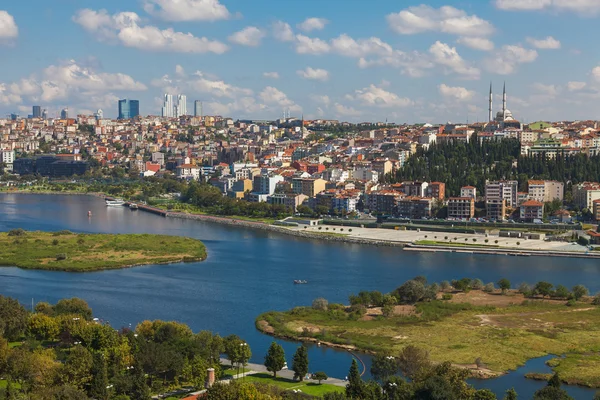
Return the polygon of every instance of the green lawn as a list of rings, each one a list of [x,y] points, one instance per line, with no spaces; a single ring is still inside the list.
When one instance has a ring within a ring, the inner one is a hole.
[[[254,382],[272,385],[291,390],[295,389],[299,389],[304,393],[315,396],[321,396],[326,393],[339,392],[341,393],[345,391],[345,388],[329,384],[324,383],[320,385],[316,382],[311,381],[309,382],[301,382],[279,377],[274,380],[272,374],[260,373],[258,374],[249,375],[241,379],[245,381]]]
[[[0,233],[0,265],[13,266],[29,269],[56,270],[79,272],[121,268],[128,266],[202,260],[206,259],[206,249],[202,242],[195,239],[173,236],[141,234],[75,234],[69,231],[51,232],[36,232],[22,231],[17,234],[8,232]]]
[[[223,368],[222,372],[223,376],[232,376],[250,371],[250,369],[246,368],[241,368],[238,370],[237,368],[223,367]]]

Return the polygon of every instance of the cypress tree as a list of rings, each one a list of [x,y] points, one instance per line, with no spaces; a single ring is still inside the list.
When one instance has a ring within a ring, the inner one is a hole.
[[[363,393],[364,382],[362,381],[356,360],[353,358],[348,377],[348,383],[346,386],[346,396],[351,399],[359,399],[362,397]]]
[[[292,369],[294,372],[294,378],[298,378],[302,382],[309,369],[309,364],[307,348],[303,345],[301,345],[294,354],[293,358],[293,362]]]
[[[265,357],[264,364],[268,371],[274,373],[274,377],[277,378],[277,372],[281,370],[285,364],[285,356],[284,349],[280,345],[273,341]]]

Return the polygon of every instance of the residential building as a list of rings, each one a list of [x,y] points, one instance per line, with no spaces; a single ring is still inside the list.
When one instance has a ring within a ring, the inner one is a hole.
[[[599,221],[600,221],[600,199],[598,199],[593,201],[592,213],[593,213],[594,220]]]
[[[376,171],[370,168],[366,167],[358,167],[353,171],[352,176],[355,179],[366,181],[377,182],[379,179],[379,173]]]
[[[11,172],[9,171],[13,171],[13,166],[15,159],[15,152],[12,150],[4,150],[0,152],[1,155],[0,162],[5,165],[5,170]]]
[[[31,158],[19,158],[14,160],[13,165],[13,172],[20,175],[34,174],[38,174],[42,176],[58,178],[59,177],[69,177],[75,175],[84,175],[90,165],[85,161],[81,161],[80,155],[62,154],[57,155],[42,155]]]
[[[128,120],[139,116],[139,100],[134,100],[124,99],[118,101],[118,120]]]
[[[285,180],[281,175],[277,175],[261,174],[262,175],[255,176],[253,180],[253,193],[257,194],[266,195],[270,195],[274,193],[276,188],[277,183]],[[265,199],[261,201],[266,201],[266,196]]]
[[[398,200],[404,197],[404,193],[399,192],[394,190],[381,190],[368,193],[365,196],[365,203],[368,210],[372,213],[379,213],[387,215],[391,215],[395,212],[397,205]]]
[[[194,116],[197,117],[202,117],[203,111],[203,105],[201,101],[197,100],[194,103]]]
[[[473,198],[475,201],[477,198],[477,190],[475,187],[471,186],[465,186],[461,188],[460,197],[465,198]]]
[[[297,207],[303,203],[309,197],[303,194],[292,194],[278,193],[274,193],[274,194],[267,196],[267,203],[274,205],[282,205],[291,209],[295,212],[297,211]]]
[[[439,200],[444,200],[445,198],[445,183],[439,182],[431,182],[427,188],[427,197],[430,197]]]
[[[378,172],[379,176],[384,176],[393,172],[394,163],[388,159],[376,159],[371,162],[372,169]]]
[[[504,221],[506,214],[506,199],[491,198],[486,200],[486,215],[489,220],[496,221]]]
[[[525,222],[533,222],[536,220],[542,220],[543,218],[544,203],[539,201],[533,200],[529,200],[520,205],[520,219]]]
[[[170,94],[166,94],[164,95],[164,99],[161,116],[166,118],[170,118],[174,117],[174,109],[173,96]]]
[[[153,152],[151,158],[153,162],[159,164],[161,167],[165,165],[165,154],[160,152]]]
[[[505,207],[516,207],[518,203],[518,181],[497,181],[495,182],[489,181],[486,182],[485,193],[486,202],[489,200],[498,200],[502,199],[505,200]]]
[[[327,181],[322,179],[302,178],[294,178],[292,181],[292,189],[294,193],[299,194],[303,194],[309,197],[315,197],[319,193],[325,190]]]
[[[456,219],[469,219],[474,217],[475,211],[475,201],[473,197],[454,197],[448,199],[448,217]]]
[[[427,189],[429,185],[427,182],[403,182],[403,189],[404,193],[408,196],[419,197],[425,197],[427,193]]]
[[[528,195],[530,199],[535,200],[541,202],[550,202],[554,200],[563,200],[564,196],[564,183],[556,181],[534,180],[528,180]]]
[[[33,106],[32,109],[32,117],[35,118],[41,118],[42,115],[41,108],[40,106]]]
[[[433,199],[415,196],[410,196],[399,199],[397,203],[397,209],[395,215],[402,218],[418,219],[427,218],[431,217],[431,213],[432,209]]]
[[[590,210],[593,208],[593,201],[599,199],[600,199],[600,183],[594,182],[584,182],[584,183],[573,185],[572,192],[573,190],[573,198],[574,204],[582,208],[586,208]]]
[[[351,213],[355,211],[358,203],[360,200],[360,196],[359,192],[355,190],[356,191],[343,191],[332,198],[331,209],[335,212],[342,214]]]
[[[187,115],[187,97],[184,95],[178,95],[177,98],[177,103],[175,106],[174,113],[174,117],[180,118],[179,117]]]
[[[191,164],[182,164],[176,167],[176,177],[180,179],[195,180],[199,180],[201,175],[201,168],[195,165]]]

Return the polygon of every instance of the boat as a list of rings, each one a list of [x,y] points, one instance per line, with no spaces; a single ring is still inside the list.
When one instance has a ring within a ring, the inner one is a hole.
[[[137,204],[133,203],[131,203],[130,205],[129,203],[129,208],[134,211],[138,210],[138,208],[139,208]]]
[[[92,215],[91,209],[89,212],[88,210],[88,217],[91,217]]]
[[[122,206],[126,203],[121,199],[116,199],[108,200],[110,199],[105,199],[105,202],[107,206]]]
[[[303,280],[294,280],[294,284],[307,284],[308,282],[309,281]]]

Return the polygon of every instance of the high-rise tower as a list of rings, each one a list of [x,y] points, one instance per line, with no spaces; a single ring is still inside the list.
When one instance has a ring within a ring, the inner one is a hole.
[[[506,119],[507,103],[506,84],[504,81],[503,96],[503,105],[502,110],[504,119]]]

